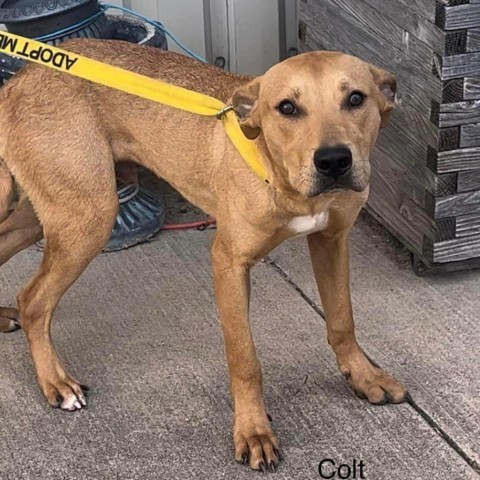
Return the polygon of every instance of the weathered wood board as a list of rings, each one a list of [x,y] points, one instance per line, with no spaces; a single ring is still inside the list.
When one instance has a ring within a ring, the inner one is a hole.
[[[301,50],[326,49],[344,51],[394,72],[399,81],[398,106],[390,127],[382,132],[372,158],[372,186],[368,209],[391,231],[427,266],[447,263],[460,262],[467,267],[469,258],[477,266],[480,255],[480,0],[300,0],[300,37]]]
[[[466,77],[464,80],[464,99],[469,100],[480,99],[480,77]]]
[[[438,173],[455,172],[465,171],[480,168],[480,151],[475,148],[466,148],[464,149],[459,149],[439,152],[437,162],[437,169]]]
[[[471,191],[480,190],[480,170],[467,170],[469,171],[459,173],[457,179],[457,192],[461,193]]]

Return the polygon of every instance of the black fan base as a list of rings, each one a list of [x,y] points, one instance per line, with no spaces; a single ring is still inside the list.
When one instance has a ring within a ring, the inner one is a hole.
[[[118,189],[118,193],[120,204],[119,210],[110,240],[104,250],[106,252],[118,251],[147,241],[159,232],[163,227],[165,220],[165,205],[162,198],[143,188],[133,184]]]

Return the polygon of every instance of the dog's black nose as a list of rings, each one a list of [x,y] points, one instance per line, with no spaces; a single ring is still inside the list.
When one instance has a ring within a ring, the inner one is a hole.
[[[334,147],[327,147],[318,149],[315,153],[314,158],[314,163],[318,172],[328,177],[337,178],[347,173],[352,167],[352,152],[347,146],[336,146]]]

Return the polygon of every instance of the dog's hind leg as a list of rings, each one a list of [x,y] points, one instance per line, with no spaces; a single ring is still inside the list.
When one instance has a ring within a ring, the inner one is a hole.
[[[77,279],[95,256],[100,253],[110,237],[118,209],[113,156],[109,145],[102,132],[85,106],[80,105],[76,116],[65,116],[61,129],[49,131],[47,137],[49,141],[46,147],[41,132],[30,139],[28,151],[20,141],[11,147],[11,154],[6,163],[15,171],[17,180],[31,202],[42,226],[45,239],[44,255],[37,273],[17,297],[20,324],[27,338],[40,389],[50,405],[71,411],[81,408],[87,404],[80,384],[67,373],[52,343],[50,332],[52,316],[61,297]],[[64,134],[71,127],[65,119],[72,118],[72,133],[78,126],[78,116],[82,116],[82,131],[73,137]]]
[[[16,208],[4,222],[0,224],[0,266],[7,262],[13,256],[29,246],[40,240],[43,236],[43,231],[30,203],[26,197],[22,195]],[[6,333],[14,331],[19,328],[18,316],[18,310],[14,308],[6,308],[0,307],[0,332]]]
[[[50,328],[53,312],[61,297],[76,280],[92,260],[103,248],[109,239],[118,208],[112,162],[109,182],[104,181],[92,174],[92,186],[103,194],[98,196],[92,195],[95,200],[88,199],[78,203],[69,205],[59,199],[59,203],[54,210],[50,210],[44,225],[44,231],[46,243],[43,260],[36,275],[20,293],[18,299],[21,325],[28,339],[32,357],[36,370],[39,386],[50,405],[71,411],[81,408],[87,404],[80,384],[67,374],[53,346],[50,335]]]
[[[50,326],[54,309],[64,293],[73,284],[95,256],[101,252],[111,233],[118,207],[113,182],[111,192],[105,191],[99,202],[98,209],[88,209],[83,204],[81,209],[71,208],[68,214],[60,208],[57,216],[51,217],[44,227],[46,244],[43,261],[36,275],[17,297],[20,313],[20,323],[28,339],[32,357],[36,370],[39,386],[50,405],[71,411],[81,408],[87,404],[80,384],[67,374],[53,346],[50,335]]]

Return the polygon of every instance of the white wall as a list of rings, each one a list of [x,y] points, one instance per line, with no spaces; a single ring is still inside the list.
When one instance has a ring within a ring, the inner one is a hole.
[[[204,0],[124,0],[125,6],[162,22],[168,30],[172,32],[180,41],[193,51],[202,57],[206,57],[204,12]],[[169,38],[169,49],[179,52],[179,49]]]
[[[127,6],[123,0],[103,0],[104,3],[106,3],[118,6]],[[121,14],[123,13],[118,10],[113,10],[113,9],[109,11],[109,14]]]
[[[216,58],[223,57],[227,60],[227,66],[230,70],[243,73],[260,74],[280,60],[284,47],[280,47],[279,0],[123,0],[126,6],[161,21],[180,41],[193,51],[213,63]],[[296,40],[296,26],[290,29],[288,38]],[[169,39],[169,49],[179,51],[173,42]],[[286,0],[290,7],[295,7],[297,0]],[[296,9],[288,8],[289,14]]]
[[[228,0],[228,19],[230,31],[230,46],[231,70],[243,73],[262,74],[267,69],[280,60],[279,14],[278,7],[278,0]]]

